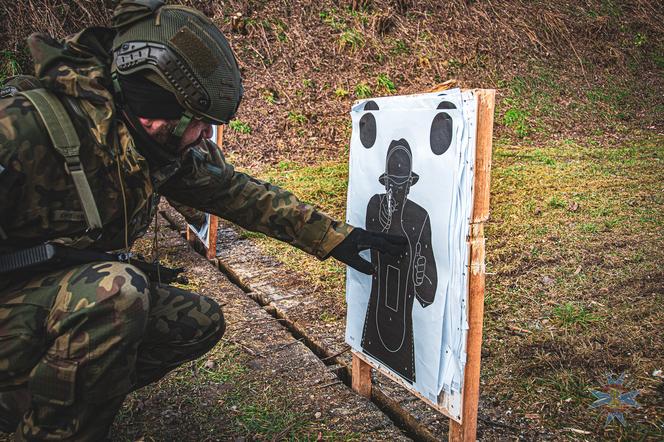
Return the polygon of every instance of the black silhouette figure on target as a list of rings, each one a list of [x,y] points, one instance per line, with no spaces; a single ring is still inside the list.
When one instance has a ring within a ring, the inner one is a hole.
[[[412,169],[412,151],[406,139],[392,140],[387,151],[385,171],[379,178],[380,183],[385,186],[385,193],[373,195],[368,204],[366,215],[366,230],[404,236],[408,239],[409,245],[403,255],[397,257],[372,251],[371,259],[378,271],[372,277],[371,291],[364,324],[361,344],[364,352],[386,365],[412,383],[416,381],[412,314],[413,306],[416,299],[424,309],[434,301],[437,284],[437,269],[432,247],[430,219],[426,209],[407,198],[411,187],[418,182],[419,177]],[[452,140],[452,117],[443,111],[434,116],[430,133],[430,147],[435,155],[441,155],[448,150]],[[365,148],[371,148],[377,137],[376,119],[372,112],[366,112],[360,120],[360,140]],[[380,110],[375,102],[370,101],[364,107],[365,112]],[[454,109],[453,103],[443,101],[437,109]]]

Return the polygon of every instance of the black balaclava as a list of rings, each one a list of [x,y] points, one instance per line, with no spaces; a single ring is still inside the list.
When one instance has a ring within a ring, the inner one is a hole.
[[[138,118],[140,117],[154,119],[179,120],[185,111],[172,93],[146,78],[140,73],[124,76],[117,76],[121,92],[121,105],[122,115],[128,125],[131,134],[135,141],[137,150],[144,156],[151,165],[160,166],[173,162],[178,158],[177,150],[179,146],[168,143],[163,144],[157,142],[145,131]]]
[[[179,103],[174,94],[148,79],[141,72],[129,75],[119,75],[118,78],[125,104],[135,116],[146,118],[157,119],[178,120],[186,110]]]

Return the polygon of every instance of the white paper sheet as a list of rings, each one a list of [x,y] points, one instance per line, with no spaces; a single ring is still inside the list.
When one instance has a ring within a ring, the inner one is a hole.
[[[467,238],[472,207],[472,191],[476,125],[476,100],[472,93],[456,89],[438,93],[376,98],[355,103],[351,111],[353,130],[351,137],[347,220],[350,224],[375,231],[406,236],[410,242],[403,256],[391,257],[366,251],[363,256],[377,265],[378,273],[370,277],[349,268],[347,275],[347,301],[348,307],[346,342],[355,350],[363,353],[378,366],[385,367],[406,381],[415,390],[436,403],[441,392],[460,398],[465,361],[468,258]]]

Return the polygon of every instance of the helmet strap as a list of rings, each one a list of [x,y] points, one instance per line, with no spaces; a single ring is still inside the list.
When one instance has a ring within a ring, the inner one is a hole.
[[[116,102],[122,103],[123,101],[123,95],[121,86],[118,78],[118,74],[117,71],[115,71],[111,73],[111,77],[114,91],[116,96]]]
[[[171,133],[170,140],[170,144],[175,146],[179,145],[181,138],[192,119],[193,115],[189,111],[185,111],[181,117],[178,123]]]

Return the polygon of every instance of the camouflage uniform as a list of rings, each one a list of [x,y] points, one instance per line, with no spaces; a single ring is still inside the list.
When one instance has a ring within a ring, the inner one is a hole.
[[[151,284],[143,274],[131,265],[120,263],[92,263],[41,276],[20,284],[0,294],[0,385],[6,390],[28,386],[30,403],[21,405],[8,404],[16,418],[22,415],[16,435],[18,440],[65,439],[94,441],[103,439],[126,393],[159,379],[172,369],[205,353],[215,345],[224,333],[223,315],[218,305],[210,299],[173,287]],[[4,393],[0,398],[12,399],[15,393]]]
[[[43,123],[28,100],[19,95],[0,100],[0,226],[7,238],[0,240],[0,248],[25,247],[51,239],[75,247],[109,251],[123,249],[144,233],[154,215],[159,194],[196,209],[218,215],[248,229],[265,233],[324,259],[353,229],[298,201],[291,193],[236,171],[225,160],[220,150],[209,140],[187,151],[181,158],[162,167],[149,167],[114,107],[109,74],[109,49],[114,31],[93,27],[60,42],[39,34],[28,39],[40,83],[58,95],[71,116],[82,143],[80,155],[104,226],[100,232],[89,232],[73,182],[65,170],[63,158],[53,149]],[[28,278],[17,275],[0,281],[0,392],[0,422],[13,420],[5,408],[22,417],[15,436],[19,439],[80,440],[102,440],[126,393],[155,380],[183,362],[202,355],[216,343],[225,330],[220,308],[208,298],[171,287],[157,287],[133,266],[116,263],[95,263]]]

